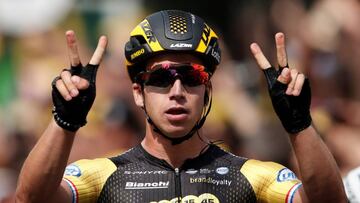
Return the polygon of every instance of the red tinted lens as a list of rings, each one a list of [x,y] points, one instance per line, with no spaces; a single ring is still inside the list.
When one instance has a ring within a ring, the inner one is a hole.
[[[182,82],[183,84],[192,87],[200,85],[205,84],[209,81],[210,77],[209,73],[205,71],[205,67],[201,65],[197,64],[192,64],[160,64],[153,67],[151,71],[141,73],[140,78],[144,85],[154,86],[161,87],[167,87],[172,84],[178,77]]]
[[[209,81],[210,76],[208,72],[205,71],[205,67],[201,65],[195,64],[188,64],[190,65],[185,65],[182,67],[177,69],[179,74],[180,76],[181,74],[181,79],[184,84],[190,86],[196,86],[200,85],[205,84]]]

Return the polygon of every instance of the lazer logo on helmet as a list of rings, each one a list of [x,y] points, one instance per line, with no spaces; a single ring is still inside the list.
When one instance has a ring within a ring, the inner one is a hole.
[[[175,44],[171,44],[170,47],[173,48],[191,48],[192,46],[192,44],[181,43],[177,43]]]
[[[132,60],[137,57],[141,55],[145,52],[145,49],[143,48],[137,51],[132,54],[131,55],[131,60]]]
[[[156,39],[151,28],[149,23],[147,21],[143,21],[141,24],[141,26],[144,31],[144,33],[145,33],[149,43],[152,42],[156,42]]]

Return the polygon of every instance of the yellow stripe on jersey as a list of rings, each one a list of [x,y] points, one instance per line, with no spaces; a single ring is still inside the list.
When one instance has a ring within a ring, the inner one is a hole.
[[[296,190],[300,185],[300,180],[297,179],[294,173],[285,167],[279,164],[272,162],[264,162],[256,160],[249,160],[242,166],[241,171],[249,181],[253,188],[255,192],[258,202],[267,203],[284,203],[291,202],[293,196]]]
[[[75,162],[71,164],[66,168],[64,176],[64,180],[68,183],[72,191],[73,195],[73,202],[80,203],[89,203],[96,202],[99,195],[105,183],[108,178],[117,168],[114,163],[110,160],[106,158],[101,158],[97,159],[89,160],[86,159]]]

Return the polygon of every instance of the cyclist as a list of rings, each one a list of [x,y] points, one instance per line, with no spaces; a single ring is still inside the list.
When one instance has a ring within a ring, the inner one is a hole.
[[[345,202],[345,194],[335,161],[311,124],[310,107],[310,86],[305,76],[287,65],[284,34],[280,33],[275,35],[279,69],[272,67],[257,44],[253,43],[250,48],[258,64],[265,74],[274,109],[288,133],[297,158],[300,171],[299,178],[290,170],[279,164],[238,157],[222,150],[213,144],[205,142],[201,128],[211,107],[211,78],[221,60],[218,36],[201,18],[193,14],[177,10],[165,10],[153,14],[145,18],[131,33],[130,39],[125,46],[126,65],[132,84],[132,89],[135,103],[146,113],[146,130],[145,137],[139,145],[116,157],[87,160],[80,160],[67,166],[67,162],[77,130],[86,124],[86,116],[91,107],[95,97],[95,85],[96,73],[107,43],[106,37],[100,37],[98,45],[88,65],[81,66],[74,31],[67,31],[66,36],[70,54],[71,66],[54,79],[52,96],[54,105],[53,113],[54,117],[25,162],[20,175],[16,194],[17,202],[185,202]]]

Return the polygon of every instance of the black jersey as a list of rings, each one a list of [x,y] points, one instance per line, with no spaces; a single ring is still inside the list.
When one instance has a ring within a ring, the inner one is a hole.
[[[242,158],[224,151],[215,145],[211,145],[204,153],[193,159],[187,159],[181,168],[173,168],[165,161],[152,156],[140,145],[116,157],[87,160],[81,160],[70,165],[66,169],[64,179],[71,188],[73,195],[73,202],[92,202],[107,203],[120,202],[133,203],[137,202],[154,203],[176,203],[212,203],[223,202],[227,203],[238,202],[246,203],[255,202],[291,202],[294,194],[301,184],[293,172],[281,165],[271,162],[264,162]]]

